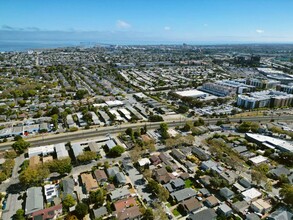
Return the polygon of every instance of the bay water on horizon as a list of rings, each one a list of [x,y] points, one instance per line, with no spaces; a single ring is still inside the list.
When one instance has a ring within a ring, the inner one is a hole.
[[[0,41],[0,52],[24,52],[29,50],[40,49],[50,49],[64,47],[84,46],[84,44],[82,42],[78,41],[74,42],[74,41],[29,41]]]

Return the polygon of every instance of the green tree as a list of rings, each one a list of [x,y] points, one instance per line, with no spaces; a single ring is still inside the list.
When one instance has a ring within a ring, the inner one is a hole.
[[[2,165],[2,172],[6,174],[7,177],[10,177],[12,173],[12,171],[14,167],[15,163],[14,159],[7,159]]]
[[[83,154],[77,156],[77,160],[80,162],[85,162],[93,160],[97,158],[97,156],[96,152],[89,151],[85,151],[84,153],[83,151]]]
[[[168,190],[167,190],[162,186],[154,180],[152,179],[150,179],[148,183],[148,187],[156,194],[161,201],[167,201],[168,197],[169,199],[169,194]]]
[[[162,186],[160,184],[159,186],[159,190],[158,195],[157,193],[159,199],[164,202],[166,202],[168,199],[170,195],[168,190]]]
[[[183,105],[179,105],[178,110],[177,108],[177,112],[183,114],[187,112],[188,112],[189,108],[188,106]]]
[[[151,208],[147,208],[144,213],[144,219],[147,220],[154,220],[154,214],[152,209]]]
[[[25,214],[24,210],[22,209],[18,209],[16,212],[16,213],[13,217],[14,220],[25,220],[24,214]]]
[[[272,190],[272,182],[270,180],[266,182],[265,186],[265,190],[269,192],[273,191]]]
[[[90,203],[93,203],[98,206],[102,206],[105,200],[105,193],[103,189],[101,188],[95,191],[91,191],[89,197]]]
[[[52,107],[48,113],[48,116],[57,115],[60,113],[59,110],[59,108],[55,106],[53,107]]]
[[[125,132],[125,133],[131,137],[133,137],[133,129],[131,128],[127,128]]]
[[[85,90],[78,90],[76,93],[75,98],[79,100],[83,99],[85,96],[86,95],[89,93]]]
[[[45,166],[39,165],[41,166],[33,167],[29,167],[26,169],[20,174],[19,179],[22,184],[26,186],[34,186],[39,184],[43,182],[44,179],[48,177],[49,173],[50,173],[48,168]]]
[[[258,184],[260,184],[262,179],[264,178],[262,173],[258,171],[254,170],[252,170],[251,174],[251,178],[253,182],[254,181]]]
[[[19,100],[18,103],[20,107],[24,107],[26,103],[26,101],[24,100]]]
[[[64,199],[62,203],[64,207],[64,208],[68,210],[68,209],[76,204],[76,202],[72,195],[68,194],[67,194]]]
[[[56,160],[48,162],[45,164],[49,169],[51,173],[56,172],[62,175],[66,173],[70,173],[72,169],[71,159],[68,157],[63,159],[57,160]]]
[[[55,114],[51,116],[51,122],[54,126],[53,130],[55,130],[55,132],[58,128],[58,119],[60,117],[56,114]]]
[[[191,130],[191,125],[188,123],[186,123],[182,129],[183,132],[187,132]]]
[[[292,167],[293,165],[293,152],[281,152],[280,154],[279,152],[279,156],[278,160],[281,161],[279,162],[286,165],[287,166]]]
[[[280,195],[283,197],[283,201],[289,205],[293,206],[293,186],[290,184],[284,184],[281,189],[280,191]]]
[[[82,218],[87,214],[88,214],[88,206],[84,203],[78,203],[75,208],[75,212],[78,218],[79,216],[80,220]]]
[[[288,175],[282,174],[281,174],[279,178],[278,178],[280,183],[283,184],[289,184],[290,182],[287,176]]]
[[[166,123],[161,123],[160,126],[160,132],[163,139],[165,139],[169,138],[169,135],[167,131],[168,131],[168,124]]]
[[[1,183],[7,179],[7,176],[4,172],[0,171],[0,183]]]
[[[29,147],[30,147],[30,143],[25,141],[26,140],[21,139],[12,144],[12,147],[16,152],[21,154],[22,153]]]
[[[150,115],[149,117],[149,121],[152,122],[159,122],[164,121],[162,117],[163,116],[157,115]]]
[[[83,117],[84,121],[88,124],[91,124],[92,122],[92,114],[89,112],[85,113],[84,112]]]
[[[106,154],[110,157],[118,157],[122,155],[122,152],[123,154],[125,150],[122,146],[118,145],[109,150],[108,154]]]
[[[245,133],[250,131],[250,127],[249,123],[245,122],[242,123],[242,124],[237,127],[237,130],[242,133]]]
[[[6,151],[5,154],[5,158],[8,159],[13,159],[17,157],[17,153],[16,152],[11,150],[12,151]]]

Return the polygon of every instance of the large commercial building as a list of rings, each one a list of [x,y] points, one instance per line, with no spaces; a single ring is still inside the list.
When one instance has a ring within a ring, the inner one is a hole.
[[[201,90],[214,95],[221,96],[221,97],[228,96],[245,93],[254,91],[255,87],[253,86],[247,85],[244,83],[239,81],[227,80],[220,80],[222,81],[217,81],[213,83],[206,83],[201,86],[203,87],[200,87]]]
[[[254,87],[262,89],[272,89],[276,88],[277,85],[281,84],[281,82],[276,80],[256,79],[258,78],[250,78],[248,79],[247,79],[245,83],[248,85],[254,86]]]
[[[189,97],[196,98],[200,98],[208,96],[208,94],[204,92],[198,91],[200,90],[192,89],[194,90],[190,90],[180,91],[176,92],[176,94],[182,97]]]
[[[246,132],[245,137],[248,141],[256,143],[263,146],[267,148],[276,149],[283,152],[293,152],[293,144],[289,142],[279,139],[263,135],[248,133],[247,134]]]
[[[289,94],[293,94],[293,85],[286,85],[280,84],[282,85],[278,85],[276,88],[276,90],[283,92],[285,92]]]
[[[293,78],[292,75],[287,74],[281,71],[272,69],[273,68],[258,68],[258,70],[261,74],[265,76],[269,79],[275,80],[279,81],[284,84],[288,84],[293,82]]]
[[[248,109],[260,108],[267,107],[275,107],[292,106],[293,104],[293,95],[278,91],[267,90],[265,91],[251,93],[248,95],[238,95],[237,100],[237,106],[242,107]]]

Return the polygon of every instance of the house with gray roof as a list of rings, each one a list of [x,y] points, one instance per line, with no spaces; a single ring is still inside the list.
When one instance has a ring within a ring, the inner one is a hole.
[[[130,196],[130,193],[128,189],[126,188],[119,188],[117,189],[116,189],[112,191],[111,190],[110,197],[111,201],[114,201],[119,199],[126,198]]]
[[[221,177],[228,182],[229,185],[233,185],[231,184],[235,183],[236,179],[238,176],[234,171],[230,170],[226,170],[218,175],[220,175],[220,177]]]
[[[65,177],[62,181],[63,187],[63,199],[67,196],[65,195],[69,195],[74,196],[72,197],[76,199],[76,194],[74,192],[74,186],[75,184],[73,179],[69,177],[66,178]]]
[[[116,174],[120,172],[119,167],[115,166],[112,167],[107,169],[107,173],[109,177],[115,177],[116,175]]]
[[[56,154],[57,155],[57,159],[61,159],[66,157],[70,157],[69,156],[68,152],[65,146],[65,143],[59,143],[54,145]]]
[[[200,166],[201,168],[202,169],[206,171],[212,169],[212,168],[217,166],[217,163],[211,160],[207,160],[209,161],[203,161]]]
[[[220,195],[226,199],[226,200],[230,199],[234,197],[234,192],[229,189],[230,188],[225,187],[221,189],[220,188],[220,192],[219,190]]]
[[[291,220],[293,217],[293,213],[289,211],[283,210],[276,210],[276,211],[270,214],[267,219],[270,220]]]
[[[176,202],[180,202],[196,196],[196,191],[191,188],[186,188],[182,189],[178,191],[171,193],[170,195],[174,201],[175,200]]]
[[[127,181],[125,176],[122,172],[118,172],[115,176],[116,183],[120,186],[121,186],[125,185]]]
[[[184,188],[185,187],[185,183],[181,178],[177,178],[173,180],[172,180],[168,183],[163,186],[171,193],[175,191],[177,191]]]
[[[260,220],[261,218],[257,215],[254,213],[250,213],[246,215],[246,220]]]
[[[225,204],[222,204],[218,207],[217,212],[221,215],[225,215],[223,216],[230,217],[228,216],[232,215],[233,211],[228,205],[224,203]]]
[[[108,213],[107,208],[103,206],[104,207],[102,207],[95,209],[92,210],[94,219],[98,219],[107,215],[108,215]]]
[[[245,201],[238,201],[232,204],[232,208],[238,213],[244,214],[247,209],[249,208],[249,204]]]
[[[248,189],[252,187],[252,183],[248,180],[245,178],[241,178],[243,179],[238,180],[239,184],[241,185],[247,189]]]
[[[100,153],[100,148],[96,142],[91,142],[88,144],[90,151],[98,153],[99,151]]]
[[[27,193],[25,208],[25,215],[27,216],[33,213],[34,212],[44,209],[44,200],[42,191],[42,187],[30,187],[32,188],[28,188],[26,193]]]
[[[80,145],[82,144],[77,143],[73,143],[72,145],[71,143],[71,147],[74,155],[76,157],[82,154],[83,154],[83,151],[84,147]]]
[[[197,147],[193,147],[195,148],[192,148],[192,153],[201,160],[206,161],[210,159],[211,157],[209,154],[202,149]]]
[[[202,196],[207,197],[211,195],[208,189],[204,188],[200,188],[202,189],[199,189],[200,194],[202,194]]]
[[[217,216],[216,211],[215,213],[214,209],[208,208],[209,209],[205,209],[194,214],[189,215],[187,218],[187,220],[215,220]]]
[[[110,150],[116,146],[118,145],[114,142],[115,141],[111,139],[107,141],[106,141],[105,145],[106,145],[109,150]]]
[[[274,179],[278,179],[281,175],[289,176],[291,173],[291,171],[285,167],[283,166],[279,166],[275,168],[269,171],[269,172],[272,176]]]
[[[174,158],[180,162],[186,158],[186,156],[178,150],[177,149],[173,149],[171,152],[171,154]]]

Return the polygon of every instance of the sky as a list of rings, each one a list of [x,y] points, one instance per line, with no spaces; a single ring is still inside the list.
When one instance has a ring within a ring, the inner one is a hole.
[[[0,0],[0,41],[89,41],[103,43],[137,44],[142,43],[196,43],[293,43],[293,0],[52,0],[48,1],[38,0]]]

